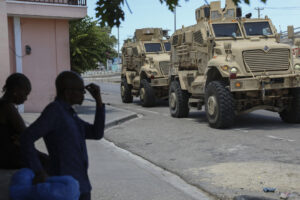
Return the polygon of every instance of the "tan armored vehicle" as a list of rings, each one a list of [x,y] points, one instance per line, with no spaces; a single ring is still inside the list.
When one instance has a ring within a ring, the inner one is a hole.
[[[155,106],[156,98],[163,99],[168,99],[168,76],[170,65],[170,43],[164,38],[167,37],[167,32],[159,28],[145,28],[135,30],[135,35],[133,39],[125,42],[122,48],[122,62],[121,85],[121,98],[124,103],[131,103],[133,100],[133,96],[140,96],[141,104],[146,107]]]
[[[221,1],[215,1],[196,9],[196,16],[197,24],[177,30],[170,39],[172,45],[171,52],[171,59],[169,101],[170,112],[173,117],[187,117],[189,113],[189,106],[196,107],[200,110],[204,105],[209,125],[215,128],[226,128],[232,125],[237,115],[259,109],[263,109],[278,112],[283,121],[291,123],[300,123],[300,93],[299,89],[300,83],[300,63],[294,63],[290,46],[279,42],[279,37],[274,26],[269,18],[259,19],[251,19],[250,13],[241,18],[241,9],[236,7],[231,0],[227,0],[225,9],[221,8]]]

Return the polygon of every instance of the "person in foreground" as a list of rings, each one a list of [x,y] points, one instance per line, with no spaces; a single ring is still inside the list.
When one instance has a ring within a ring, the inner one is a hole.
[[[100,139],[104,136],[105,116],[105,106],[102,102],[99,85],[90,84],[85,87],[82,78],[74,72],[68,71],[64,71],[57,76],[56,81],[56,85],[57,95],[55,101],[51,102],[43,111],[40,117],[21,134],[21,148],[26,166],[33,170],[35,173],[34,183],[44,182],[48,175],[53,176],[71,175],[79,182],[80,188],[80,200],[91,200],[91,185],[88,176],[88,159],[86,143],[85,139]],[[79,118],[71,106],[77,104],[81,105],[84,99],[85,89],[88,90],[96,102],[96,112],[93,126]],[[34,142],[43,136],[50,158],[49,174],[46,173],[42,166],[34,149]]]
[[[31,84],[28,78],[24,75],[20,73],[14,73],[8,77],[5,84],[3,88],[3,95],[0,99],[0,168],[5,169],[18,169],[23,167],[21,156],[19,138],[20,134],[25,130],[26,126],[15,105],[23,104],[26,100],[31,90]]]

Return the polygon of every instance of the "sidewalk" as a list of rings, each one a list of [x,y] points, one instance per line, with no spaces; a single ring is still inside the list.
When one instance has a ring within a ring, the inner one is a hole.
[[[90,165],[89,170],[89,176],[93,186],[92,195],[92,200],[181,200],[193,200],[197,199],[205,200],[210,198],[195,188],[185,183],[179,178],[167,172],[128,152],[117,147],[104,139],[100,141],[87,141]],[[109,106],[106,106],[106,129],[124,121],[138,117],[135,113]],[[10,171],[0,170],[0,200],[8,200],[8,190],[10,178],[14,171]],[[93,123],[94,115],[94,101],[87,99],[82,106],[76,108],[82,119]],[[24,113],[22,116],[27,124],[31,123],[40,115],[36,113]],[[45,151],[44,143],[40,140],[35,144],[41,151]]]

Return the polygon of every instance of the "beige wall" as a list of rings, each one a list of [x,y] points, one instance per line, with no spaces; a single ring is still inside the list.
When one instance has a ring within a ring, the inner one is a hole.
[[[25,45],[29,45],[32,50],[31,54],[24,56],[22,61],[23,65],[23,73],[31,80],[32,86],[32,91],[25,105],[25,112],[40,112],[48,103],[54,99],[55,95],[55,79],[58,73],[64,70],[70,70],[69,37],[69,29],[68,20],[42,19],[21,18],[21,24],[22,46],[23,55],[25,55]]]
[[[0,62],[1,60],[0,69],[0,91],[1,91],[7,77],[10,73],[9,53],[8,49],[9,49],[8,29],[7,17],[6,8],[6,1],[4,0],[0,0]]]

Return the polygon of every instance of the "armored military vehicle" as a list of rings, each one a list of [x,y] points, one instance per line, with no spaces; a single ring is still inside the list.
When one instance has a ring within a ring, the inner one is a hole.
[[[168,99],[168,76],[170,65],[170,44],[167,39],[167,31],[163,30],[160,28],[146,28],[142,29],[136,29],[134,39],[125,41],[125,42],[122,48],[122,62],[121,85],[121,98],[124,103],[131,103],[133,100],[133,96],[140,96],[142,106],[147,107],[154,106],[157,98],[162,99]]]
[[[169,104],[171,115],[178,118],[188,116],[190,107],[195,107],[200,110],[204,105],[209,125],[215,128],[224,128],[232,126],[237,115],[261,109],[278,112],[283,122],[296,123],[300,122],[300,72],[300,63],[294,63],[290,46],[285,44],[279,44],[280,37],[268,16],[262,19],[251,19],[251,13],[242,18],[241,9],[236,7],[231,0],[227,0],[225,8],[221,8],[221,1],[214,1],[195,10],[197,24],[177,30],[170,39],[172,47],[171,52],[170,86],[169,93]]]

